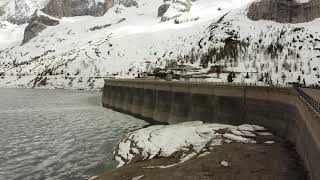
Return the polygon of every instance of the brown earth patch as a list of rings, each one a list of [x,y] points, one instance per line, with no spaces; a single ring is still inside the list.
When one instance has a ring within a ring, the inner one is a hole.
[[[236,143],[224,144],[220,146],[215,146],[211,153],[206,156],[193,158],[185,162],[169,168],[148,168],[148,167],[174,164],[180,161],[179,159],[174,157],[170,158],[158,158],[150,160],[135,162],[128,164],[123,167],[112,170],[94,179],[95,180],[131,180],[135,177],[141,177],[140,180],[199,180],[203,179],[216,180],[309,180],[308,174],[303,165],[299,157],[291,144],[278,138],[274,144],[266,144],[262,143],[254,144],[248,144]],[[220,164],[221,161],[227,161],[230,165],[226,168]]]

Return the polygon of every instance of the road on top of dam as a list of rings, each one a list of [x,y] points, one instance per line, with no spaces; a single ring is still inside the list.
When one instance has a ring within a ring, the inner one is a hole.
[[[318,89],[304,88],[302,88],[303,91],[315,100],[319,102],[320,102],[320,90]]]

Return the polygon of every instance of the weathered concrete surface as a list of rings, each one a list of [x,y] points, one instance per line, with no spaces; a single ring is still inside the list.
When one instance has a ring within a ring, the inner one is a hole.
[[[289,140],[296,145],[297,151],[303,160],[312,180],[318,180],[320,176],[320,115],[315,111],[292,89],[287,88],[265,87],[246,87],[226,85],[215,85],[207,83],[189,83],[175,82],[153,81],[129,80],[106,80],[102,100],[103,106],[134,114],[161,122],[166,122],[170,124],[186,121],[199,120],[207,122],[220,123],[226,123],[236,125],[245,124],[243,123],[262,125],[275,133]]]

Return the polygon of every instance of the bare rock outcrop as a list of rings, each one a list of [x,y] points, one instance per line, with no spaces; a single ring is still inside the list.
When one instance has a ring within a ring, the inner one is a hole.
[[[116,3],[121,4],[125,7],[131,7],[136,6],[134,7],[139,7],[138,3],[136,2],[138,1],[132,0],[118,0],[118,2]]]
[[[64,17],[81,16],[86,15],[97,16],[101,16],[105,14],[108,10],[114,4],[114,0],[31,0],[0,0],[0,21],[8,21],[14,24],[23,24],[29,22],[33,14],[37,10],[41,10],[50,16],[59,18]],[[122,0],[126,6],[134,5],[138,4],[133,0]]]
[[[59,20],[53,18],[51,17],[60,18],[65,17],[82,16],[86,15],[97,16],[102,16],[113,6],[114,2],[113,0],[50,0],[42,10],[46,14],[39,15],[37,10],[33,15],[29,21],[29,25],[26,27],[22,44],[26,43],[31,39],[37,36],[41,32],[49,26],[55,26],[59,24]]]
[[[42,11],[51,16],[59,18],[64,17],[82,16],[86,15],[97,16],[101,16],[105,14],[108,10],[110,8],[114,5],[114,1],[112,0],[50,0],[46,6],[42,9]]]
[[[166,13],[170,6],[170,4],[166,3],[162,4],[158,9],[158,17],[161,17]]]
[[[192,4],[191,2],[194,2],[191,0],[164,0],[164,2],[158,9],[158,17],[161,17],[161,22],[162,22],[174,19],[182,15],[183,13],[188,12],[190,11]],[[171,11],[170,12],[170,13],[167,12]]]
[[[27,1],[29,0],[21,0],[17,1],[7,0],[0,0],[0,21],[7,21],[11,23],[20,25],[28,22],[32,16],[32,15],[37,8],[39,7],[39,1],[34,1],[31,3]]]
[[[320,0],[303,0],[305,1],[297,0],[257,0],[250,5],[247,15],[250,19],[255,20],[270,20],[282,23],[301,23],[311,21],[315,19],[320,17]]]
[[[28,25],[25,30],[24,34],[24,38],[22,44],[24,44],[26,43],[33,38],[37,36],[41,32],[49,26],[55,26],[59,24],[59,21],[48,16],[44,15],[40,15],[39,16],[38,11],[36,11],[30,20],[29,24]]]

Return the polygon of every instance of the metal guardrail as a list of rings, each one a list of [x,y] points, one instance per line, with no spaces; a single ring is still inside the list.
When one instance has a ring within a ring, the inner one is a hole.
[[[320,102],[316,100],[310,96],[298,87],[295,87],[294,89],[311,105],[316,111],[320,113]]]
[[[257,83],[251,82],[253,83],[249,83],[239,82],[241,83],[233,82],[207,82],[207,83],[215,85],[225,85],[242,86],[248,86],[253,87],[251,86],[264,87],[272,87],[287,88],[291,88],[294,86],[287,84],[282,84],[274,85],[270,85],[261,83]]]

